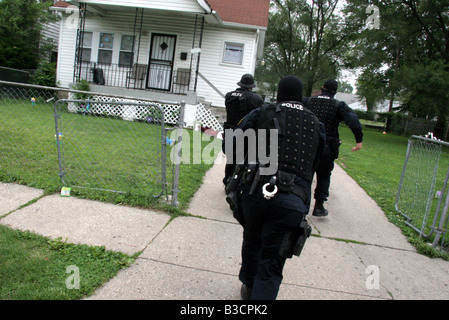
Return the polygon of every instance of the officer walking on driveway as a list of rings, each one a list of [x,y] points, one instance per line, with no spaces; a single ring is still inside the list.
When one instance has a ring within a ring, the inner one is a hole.
[[[226,121],[224,125],[225,132],[230,129],[235,129],[244,116],[250,112],[263,104],[263,100],[260,95],[252,91],[256,86],[254,77],[250,74],[244,74],[241,79],[237,84],[239,88],[226,94],[225,96],[226,116]],[[223,180],[224,184],[232,172],[225,171],[225,177]],[[235,162],[235,159],[228,159],[229,162]],[[224,143],[223,141],[223,152],[225,152]]]
[[[276,104],[265,104],[248,114],[238,127],[243,132],[240,137],[247,135],[249,130],[255,130],[258,144],[271,153],[270,157],[277,165],[272,173],[266,175],[266,164],[259,160],[252,163],[247,157],[247,163],[234,166],[233,174],[227,187],[227,198],[235,217],[243,227],[242,263],[238,278],[242,281],[241,294],[243,299],[255,299],[272,300],[276,299],[283,276],[283,270],[286,259],[300,254],[306,240],[310,234],[311,228],[304,219],[309,209],[313,173],[325,143],[324,129],[315,115],[302,106],[303,83],[297,76],[286,76],[280,80],[279,84]],[[261,135],[270,144],[260,144]],[[239,141],[239,135],[235,134],[234,141]],[[272,158],[273,153],[277,156]]]
[[[314,209],[312,215],[314,216],[323,217],[328,215],[328,210],[324,208],[324,203],[329,196],[329,190],[331,175],[334,166],[334,162],[338,157],[340,144],[338,128],[340,122],[344,121],[350,128],[356,140],[356,146],[352,148],[352,152],[361,149],[363,137],[362,128],[357,115],[353,111],[345,102],[337,100],[334,97],[338,88],[338,82],[332,79],[328,79],[324,84],[320,95],[313,97],[304,98],[304,105],[317,116],[324,126],[326,131],[326,144],[318,167],[316,171],[316,185],[314,193],[315,203]]]

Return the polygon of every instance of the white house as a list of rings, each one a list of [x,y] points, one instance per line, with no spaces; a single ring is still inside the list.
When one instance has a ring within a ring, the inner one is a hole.
[[[57,62],[57,58],[59,42],[61,23],[59,19],[56,21],[47,23],[43,25],[40,36],[41,36],[40,41],[40,45],[52,45],[52,49],[50,55],[46,58],[51,62]],[[58,7],[63,4],[61,1],[51,0],[54,6],[57,3]],[[60,17],[60,12],[53,12],[54,15]],[[64,4],[67,6],[69,4]]]
[[[171,101],[186,100],[188,104],[203,101],[217,107],[224,107],[224,94],[235,89],[242,75],[246,73],[254,74],[257,61],[262,58],[264,37],[268,22],[269,0],[75,0],[56,3],[51,9],[62,13],[58,59],[57,78],[59,86],[67,87],[81,79],[89,80],[92,91]]]

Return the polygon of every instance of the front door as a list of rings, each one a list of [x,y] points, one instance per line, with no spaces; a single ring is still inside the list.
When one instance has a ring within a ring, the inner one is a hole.
[[[148,70],[147,85],[148,88],[170,91],[171,85],[174,58],[176,41],[176,35],[156,34],[152,34],[150,50],[149,66]]]

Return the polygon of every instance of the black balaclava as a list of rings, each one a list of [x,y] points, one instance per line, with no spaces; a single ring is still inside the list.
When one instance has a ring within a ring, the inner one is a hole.
[[[337,92],[338,88],[338,82],[333,79],[329,79],[323,84],[322,89],[323,90],[328,92],[332,94],[333,97]]]
[[[293,75],[289,75],[282,78],[279,83],[278,86],[277,98],[277,102],[289,101],[293,101],[302,102],[303,84],[301,80],[297,77]]]

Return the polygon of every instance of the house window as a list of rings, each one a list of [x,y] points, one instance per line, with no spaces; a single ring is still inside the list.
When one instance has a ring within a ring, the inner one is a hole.
[[[100,39],[98,53],[98,63],[103,64],[112,64],[113,46],[114,38],[114,34],[110,33],[100,33]]]
[[[233,64],[242,65],[243,59],[243,54],[244,44],[225,42],[224,52],[223,57],[223,62],[225,63],[229,63]]]
[[[119,57],[119,66],[128,67],[132,66],[133,58],[133,52],[134,36],[128,35],[122,35],[121,42]]]
[[[81,51],[81,61],[84,62],[89,62],[91,61],[92,43],[92,32],[84,32],[83,37],[83,39]]]

